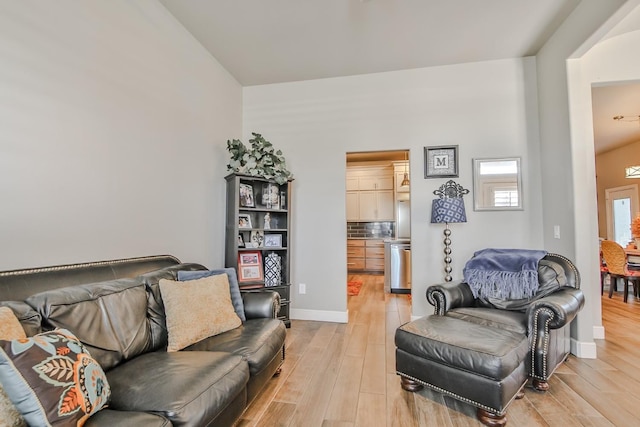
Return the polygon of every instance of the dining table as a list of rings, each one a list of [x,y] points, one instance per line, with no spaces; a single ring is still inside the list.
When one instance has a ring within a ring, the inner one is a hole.
[[[634,248],[629,248],[629,247],[625,249],[625,252],[627,256],[627,262],[628,266],[633,267],[640,268],[640,249]]]

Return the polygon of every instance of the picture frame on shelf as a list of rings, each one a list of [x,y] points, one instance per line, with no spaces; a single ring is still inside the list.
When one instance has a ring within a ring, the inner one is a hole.
[[[425,173],[425,179],[430,178],[438,178],[457,177],[459,176],[458,167],[458,145],[448,145],[446,146],[438,146],[424,147]]]
[[[264,238],[265,240],[264,232],[261,230],[252,230],[251,233],[250,237],[250,241],[251,247],[255,248],[259,248],[264,246]]]
[[[264,237],[264,247],[282,247],[282,234],[266,234]]]
[[[288,209],[287,208],[286,200],[287,200],[285,191],[281,191],[280,194],[280,209],[284,210]]]
[[[265,208],[270,209],[280,209],[280,190],[278,185],[273,183],[266,183],[262,185],[262,204]]]
[[[250,251],[246,252],[242,252],[238,254],[238,282],[251,282],[264,280],[264,275],[262,261],[262,254],[258,251]]]
[[[249,229],[253,228],[252,225],[251,216],[248,214],[238,214],[238,227],[241,229]]]
[[[261,264],[261,252],[257,251],[249,251],[243,252],[238,254],[238,266],[256,265]]]
[[[254,191],[252,185],[248,184],[240,183],[239,186],[239,203],[241,207],[251,207],[251,208],[255,207]]]
[[[244,248],[245,246],[244,238],[242,234],[238,234],[238,247],[240,248]]]

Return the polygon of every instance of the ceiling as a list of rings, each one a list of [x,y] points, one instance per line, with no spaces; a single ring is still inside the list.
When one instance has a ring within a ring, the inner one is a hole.
[[[160,0],[185,28],[244,86],[326,78],[535,55],[547,39],[580,2],[579,0],[278,0]],[[596,152],[602,152],[631,141],[640,140],[640,123],[613,122],[614,115],[640,115],[640,85],[634,86],[608,86],[595,88],[593,92],[594,129]],[[640,14],[635,11],[606,36],[611,37],[640,28]]]

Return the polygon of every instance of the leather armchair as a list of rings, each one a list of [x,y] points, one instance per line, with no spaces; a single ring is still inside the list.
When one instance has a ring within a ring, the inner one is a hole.
[[[579,288],[580,278],[578,271],[572,262],[563,256],[555,254],[548,254],[540,261],[538,272],[540,286],[537,294],[530,299],[511,301],[475,298],[467,284],[463,282],[451,282],[430,286],[426,292],[427,301],[435,307],[434,314],[442,316],[450,316],[474,323],[511,330],[525,332],[529,340],[530,354],[527,358],[527,368],[529,376],[533,379],[533,387],[540,391],[546,391],[548,387],[548,380],[560,363],[564,361],[570,351],[570,324],[584,305],[584,295]]]

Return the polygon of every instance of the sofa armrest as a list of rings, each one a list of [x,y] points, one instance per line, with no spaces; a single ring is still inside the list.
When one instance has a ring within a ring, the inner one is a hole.
[[[434,313],[437,315],[443,315],[452,308],[474,306],[475,299],[467,283],[459,281],[455,282],[451,282],[434,285],[427,287],[426,296],[429,303],[435,307]]]
[[[241,292],[244,306],[245,315],[247,319],[266,318],[277,318],[277,314],[279,310],[280,302],[280,295],[274,291],[262,290],[260,291],[245,291]]]
[[[570,323],[582,308],[585,302],[583,293],[580,289],[576,289],[571,287],[563,287],[558,291],[532,302],[527,309],[527,314],[530,332],[537,330],[542,332],[541,328],[558,329]]]

